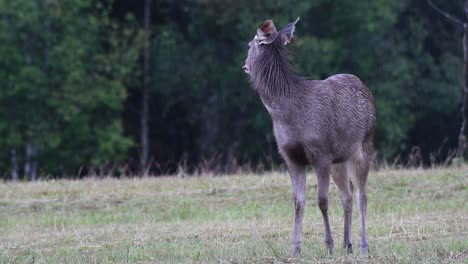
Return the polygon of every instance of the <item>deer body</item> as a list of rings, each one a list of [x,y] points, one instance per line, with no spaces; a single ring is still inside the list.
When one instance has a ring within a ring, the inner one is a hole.
[[[281,155],[290,159],[301,165],[315,164],[316,160],[327,154],[334,164],[347,160],[354,153],[362,151],[360,143],[370,132],[368,128],[372,126],[375,121],[373,117],[356,114],[362,111],[372,112],[373,104],[349,104],[349,102],[356,102],[368,100],[369,93],[357,77],[345,74],[339,74],[322,81],[313,81],[303,80],[303,89],[299,95],[290,97],[280,97],[260,95],[262,100],[272,119],[275,138]],[[357,91],[356,87],[362,89]],[[347,98],[341,101],[340,98]]]
[[[333,252],[334,246],[328,219],[328,189],[331,175],[341,191],[342,203],[344,210],[344,246],[350,253],[352,249],[351,234],[352,200],[352,187],[356,187],[357,204],[360,211],[361,238],[360,247],[361,253],[368,254],[365,223],[367,200],[365,186],[373,151],[372,143],[375,129],[376,115],[374,99],[370,91],[356,76],[348,74],[336,74],[324,80],[309,80],[297,76],[291,69],[285,46],[291,40],[297,20],[278,32],[271,20],[267,20],[257,31],[255,38],[249,44],[250,48],[244,69],[249,75],[253,87],[258,93],[272,119],[274,136],[280,153],[285,161],[292,180],[294,205],[296,211],[293,234],[292,255],[297,255],[301,251],[302,229],[302,222],[305,204],[306,180],[305,169],[306,165],[314,165],[317,171],[318,191],[318,204],[323,216],[325,229],[325,242],[329,251]]]

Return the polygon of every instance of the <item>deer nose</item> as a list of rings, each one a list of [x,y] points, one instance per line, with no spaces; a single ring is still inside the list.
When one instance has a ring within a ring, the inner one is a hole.
[[[248,72],[248,68],[244,65],[243,64],[242,68],[247,74]]]

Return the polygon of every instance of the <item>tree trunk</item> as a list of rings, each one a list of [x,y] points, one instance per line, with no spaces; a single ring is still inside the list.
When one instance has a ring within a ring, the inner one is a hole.
[[[143,85],[142,98],[141,121],[141,170],[143,174],[146,170],[148,165],[149,155],[149,100],[150,70],[150,48],[151,28],[150,30],[151,22],[151,0],[145,0],[144,21],[144,62]]]
[[[37,146],[34,144],[30,144],[30,151],[31,155],[30,166],[31,166],[30,177],[31,181],[36,181],[37,177]]]
[[[31,159],[30,144],[28,143],[27,142],[25,152],[24,169],[24,178],[26,179],[30,179],[31,173]]]
[[[34,181],[37,179],[37,159],[36,161],[37,155],[37,148],[34,144],[28,143],[26,145],[26,151],[24,169],[25,178]]]
[[[11,161],[12,169],[11,173],[12,175],[12,179],[13,181],[17,181],[19,180],[18,167],[18,161],[17,156],[16,149],[12,149],[11,152]]]
[[[464,82],[461,113],[462,111],[462,124],[460,130],[458,141],[458,147],[457,156],[461,158],[464,154],[466,148],[468,135],[467,123],[468,121],[468,0],[465,0],[465,21],[463,25],[464,36],[463,37],[464,64]]]

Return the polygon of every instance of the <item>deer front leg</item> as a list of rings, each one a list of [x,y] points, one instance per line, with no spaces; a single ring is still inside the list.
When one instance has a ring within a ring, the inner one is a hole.
[[[324,221],[325,233],[325,242],[329,253],[332,254],[334,250],[334,244],[329,223],[328,214],[328,194],[330,179],[330,174],[331,162],[327,161],[324,161],[317,164],[318,193],[318,204],[323,216]]]
[[[293,232],[293,238],[291,252],[291,256],[295,257],[301,252],[302,232],[302,225],[305,205],[306,197],[306,176],[305,171],[303,166],[299,166],[294,164],[288,163],[288,168],[290,175],[292,183],[293,191],[293,198],[295,209],[295,216]]]

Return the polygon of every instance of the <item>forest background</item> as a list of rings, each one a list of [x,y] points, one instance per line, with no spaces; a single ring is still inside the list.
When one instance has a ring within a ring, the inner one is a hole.
[[[147,0],[143,1],[119,0],[0,0],[0,178],[22,178],[80,176],[94,172],[111,171],[117,175],[144,171],[152,174],[205,171],[228,173],[243,169],[270,169],[281,163],[275,145],[269,117],[241,68],[247,53],[247,44],[255,34],[257,26],[267,19],[272,19],[279,28],[300,16],[291,47],[297,73],[315,79],[322,79],[336,73],[351,73],[360,77],[375,95],[378,112],[378,123],[375,141],[377,162],[413,166],[443,164],[455,154],[462,118],[461,109],[463,80],[463,29],[439,13],[424,0],[372,1],[293,0],[287,1]],[[456,17],[464,18],[463,1],[437,1],[433,3]]]

